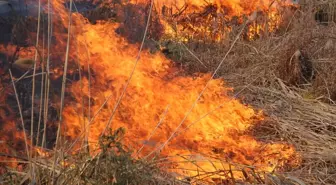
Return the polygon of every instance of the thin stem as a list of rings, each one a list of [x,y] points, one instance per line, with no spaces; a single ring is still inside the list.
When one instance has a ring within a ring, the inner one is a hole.
[[[37,144],[35,145],[39,145],[40,132],[42,116],[43,104],[43,99],[45,95],[44,92],[44,85],[45,75],[42,75],[41,86],[40,95],[41,93],[40,102],[39,118],[38,122],[37,137],[36,142]],[[45,67],[44,62],[44,57],[45,52],[43,52],[42,55],[41,60],[41,64],[42,74],[44,74]],[[43,30],[42,46],[42,51],[44,51],[45,47],[45,35]],[[44,24],[44,19],[42,19],[43,21],[43,26]]]
[[[248,22],[249,21],[246,21],[243,26],[239,33],[237,35],[235,39],[231,45],[229,49],[223,58],[220,62],[216,69],[209,80],[208,81],[205,86],[196,99],[190,108],[187,112],[184,117],[180,123],[174,131],[166,141],[166,142],[162,144],[162,146],[157,148],[156,151],[161,151],[174,137],[177,132],[186,120],[188,116],[189,116],[191,112],[195,107],[198,102],[204,93],[208,86],[215,76],[222,65],[233,48],[243,32]]]
[[[57,159],[57,155],[56,154],[59,144],[60,137],[61,133],[61,125],[63,117],[62,114],[64,106],[64,101],[66,82],[67,72],[69,56],[70,42],[71,27],[72,17],[72,0],[70,0],[69,21],[68,24],[67,47],[66,48],[65,60],[63,76],[62,83],[61,96],[61,100],[60,111],[58,127],[56,141],[55,152],[54,159],[52,176],[53,176],[52,180],[54,181],[55,173],[55,167]]]
[[[37,63],[38,51],[37,49],[39,44],[40,25],[40,18],[41,4],[41,0],[39,0],[38,20],[37,29],[36,45],[36,49],[35,53],[33,74],[32,85],[32,91],[31,114],[31,131],[30,135],[31,139],[31,155],[33,152],[33,144],[34,132],[33,134],[34,128],[34,112],[35,88],[35,79]],[[32,175],[33,179],[35,179],[33,176],[34,176],[34,172],[33,170],[31,175]],[[32,163],[31,166],[33,169]]]
[[[167,114],[169,109],[169,105],[168,105],[165,110],[162,117],[159,121],[158,123],[154,129],[151,133],[147,140],[148,141],[150,141],[151,137],[153,136],[156,131],[160,126],[164,120]],[[138,156],[144,147],[144,143],[142,146],[138,151],[136,155]]]
[[[88,79],[88,113],[87,118],[88,116],[88,122],[85,122],[85,114],[83,109],[83,117],[85,126],[84,131],[85,136],[84,137],[84,142],[87,147],[86,148],[86,149],[89,154],[89,146],[88,142],[90,127],[89,128],[91,121],[92,123],[91,118],[91,76],[90,59],[91,59],[90,52],[89,52],[86,40],[84,40],[84,45],[86,49],[88,59],[87,61]],[[75,9],[78,14],[79,12],[75,3],[73,3],[74,9]],[[73,144],[74,145],[77,141],[79,137],[81,137],[82,134],[81,133]],[[80,20],[80,21],[82,28],[84,24],[82,20]],[[83,106],[84,104],[84,97],[83,99]],[[81,87],[82,89],[82,85],[81,83]],[[72,148],[71,146],[70,148]],[[83,108],[84,110],[84,107]]]
[[[27,156],[30,162],[30,157],[28,143],[26,132],[25,125],[24,126],[24,121],[23,117],[20,103],[17,92],[15,84],[13,78],[11,70],[9,68],[9,72],[11,79],[15,95],[18,106],[20,116],[21,120],[21,123],[23,131],[24,137],[25,145]]]
[[[51,14],[52,16],[51,9],[51,4],[50,0],[48,0],[48,32],[47,51],[47,61],[46,72],[47,70],[45,85],[45,92],[44,111],[44,130],[42,142],[42,147],[45,147],[46,143],[46,132],[48,116],[49,103],[49,99],[50,81],[50,50],[51,46],[52,28],[52,19]]]
[[[114,107],[111,115],[105,128],[101,134],[101,136],[104,135],[107,130],[110,126],[111,124],[116,111],[120,104],[120,103],[126,92],[127,88],[129,85],[135,71],[138,63],[140,59],[141,53],[143,49],[145,40],[147,35],[149,25],[153,7],[154,1],[155,0],[151,0],[150,8],[145,30],[144,33],[142,41],[138,54],[136,58],[136,61],[132,70],[121,94],[117,101],[117,102]]]

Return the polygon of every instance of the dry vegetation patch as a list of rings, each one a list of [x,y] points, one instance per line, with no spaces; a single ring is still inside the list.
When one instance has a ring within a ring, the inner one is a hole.
[[[231,169],[226,172],[211,172],[224,175],[227,180],[212,179],[219,184],[274,184],[278,185],[289,184],[336,184],[336,172],[336,109],[335,105],[336,97],[336,37],[336,25],[332,22],[326,25],[318,24],[314,19],[314,7],[306,10],[297,10],[286,12],[282,23],[275,32],[261,34],[252,40],[242,37],[237,41],[215,77],[225,79],[225,83],[234,88],[233,96],[238,98],[243,102],[263,111],[267,117],[260,125],[249,131],[260,140],[266,142],[288,142],[294,146],[302,157],[301,165],[295,169],[291,168],[285,169],[280,173],[267,173],[259,174],[254,172],[253,167],[244,167],[241,171],[246,178],[241,182],[233,177]],[[64,161],[55,167],[51,158],[36,157],[33,161],[36,174],[37,184],[50,184],[55,180],[50,177],[53,171],[56,171],[56,179],[61,184],[189,184],[193,181],[196,185],[209,183],[201,177],[178,179],[171,173],[161,170],[170,168],[164,165],[167,160],[161,159],[150,161],[136,160],[131,151],[122,144],[123,128],[101,139],[101,150],[92,156],[84,152],[76,155],[63,156]],[[147,47],[155,51],[161,45],[161,51],[183,69],[184,75],[197,75],[198,73],[213,72],[234,41],[238,30],[242,29],[242,25],[233,25],[231,34],[220,41],[193,39],[183,42],[176,37],[163,36],[161,25],[157,18],[158,14],[155,14],[149,36],[150,43]],[[137,9],[132,5],[121,7],[119,2],[115,2],[112,7],[103,6],[92,11],[84,13],[90,22],[94,23],[100,19],[124,22],[119,29],[119,33],[128,39],[137,42],[144,31],[144,24],[148,15],[142,13],[148,11],[148,5]],[[28,184],[29,169],[27,164],[22,172],[8,168],[0,183],[9,184]],[[19,36],[23,29],[34,30],[21,21],[13,26],[14,35]],[[21,160],[24,165],[29,159],[16,156],[4,156]],[[16,40],[27,40],[28,35],[21,35],[25,38],[12,37]],[[62,153],[55,154],[62,157]],[[136,15],[140,12],[141,16]]]
[[[336,149],[336,132],[335,81],[335,48],[334,44],[336,40],[335,24],[332,22],[327,25],[322,25],[316,22],[311,12],[298,12],[289,23],[281,26],[278,32],[253,40],[240,39],[221,68],[217,77],[223,77],[226,83],[233,87],[236,91],[233,95],[239,98],[244,102],[264,111],[268,118],[257,128],[252,131],[259,139],[267,141],[286,141],[292,143],[302,155],[302,166],[285,174],[298,177],[309,184],[335,184],[336,174],[334,149]],[[233,37],[219,43],[209,42],[169,43],[172,50],[168,55],[176,60],[192,74],[196,72],[213,71],[232,42]]]

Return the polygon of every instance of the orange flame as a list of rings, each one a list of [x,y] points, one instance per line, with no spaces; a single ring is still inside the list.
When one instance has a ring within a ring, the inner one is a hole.
[[[155,1],[155,7],[162,13],[166,11],[173,15],[173,20],[163,18],[161,21],[165,27],[166,34],[175,37],[179,36],[181,41],[185,41],[190,40],[186,37],[202,38],[200,39],[210,38],[214,41],[220,41],[226,37],[228,32],[230,32],[232,27],[237,25],[236,21],[240,23],[244,22],[244,16],[252,14],[254,12],[262,12],[262,15],[258,15],[260,20],[255,20],[250,24],[248,25],[247,34],[247,39],[252,39],[266,32],[274,32],[277,28],[281,19],[279,13],[279,9],[289,6],[293,6],[293,4],[288,1],[256,0],[211,0],[207,1],[201,0],[188,0],[184,1],[168,0],[162,0],[158,1]],[[148,0],[132,0],[131,2],[135,4],[140,3],[148,3]],[[231,21],[232,18],[239,19],[232,22]],[[180,14],[186,15],[181,17]]]
[[[220,9],[224,10],[227,15],[232,16],[237,16],[245,14],[249,14],[258,9],[262,9],[266,8],[270,5],[272,1],[270,0],[216,0],[211,0],[207,1],[201,0],[188,0],[184,1],[168,0],[157,0],[156,2],[155,0],[156,7],[160,8],[164,6],[174,7],[175,9],[180,8],[184,6],[190,6],[192,7],[190,11],[200,10],[203,7],[210,4],[215,5]],[[150,1],[146,0],[133,0],[130,2],[135,3],[147,3]]]
[[[264,143],[257,140],[247,132],[264,119],[262,113],[254,110],[228,95],[232,89],[225,86],[224,80],[218,79],[211,80],[205,92],[178,131],[175,138],[162,150],[158,150],[174,132],[210,78],[210,74],[200,74],[195,77],[183,76],[173,63],[162,54],[152,54],[148,51],[143,51],[137,67],[124,96],[112,120],[111,128],[116,129],[122,127],[127,130],[124,140],[127,145],[137,151],[143,147],[139,157],[145,157],[154,151],[164,156],[174,156],[170,160],[177,163],[173,171],[193,175],[199,173],[199,167],[205,171],[214,171],[218,169],[229,169],[229,163],[222,164],[221,160],[246,165],[255,166],[258,171],[271,171],[278,167],[297,165],[297,155],[293,147],[289,145],[276,143]],[[63,113],[62,134],[70,140],[74,141],[78,138],[83,139],[87,133],[90,149],[96,149],[98,140],[108,123],[117,100],[122,94],[125,84],[135,64],[138,45],[131,44],[114,32],[119,24],[107,22],[100,22],[95,25],[88,24],[80,14],[73,13],[72,43],[77,43],[71,47],[70,57],[78,62],[83,70],[87,72],[90,65],[91,78],[84,77],[79,81],[73,82],[68,89],[75,101],[67,101]],[[234,15],[249,13],[257,7],[259,1],[226,1],[219,0],[211,2],[231,8]],[[61,0],[53,0],[53,5],[64,27],[68,28],[68,14]],[[60,37],[56,47],[64,51],[65,44]],[[187,1],[195,6],[199,6],[204,1]],[[167,0],[162,4],[171,2]],[[178,170],[182,168],[190,170]],[[188,163],[184,163],[186,159]]]
[[[241,104],[238,100],[231,98],[227,94],[231,89],[225,87],[223,80],[217,79],[211,81],[208,88],[195,108],[188,117],[179,131],[184,130],[161,153],[170,156],[195,154],[200,153],[207,156],[215,156],[219,158],[228,159],[236,163],[258,166],[258,170],[273,170],[276,165],[284,165],[291,160],[295,153],[294,149],[288,145],[276,144],[267,144],[257,141],[251,136],[244,134],[262,119],[262,113],[255,112],[252,108]],[[206,75],[200,75],[195,78],[173,74],[178,71],[172,63],[161,54],[153,55],[146,51],[141,56],[139,63],[124,97],[112,122],[112,129],[123,127],[127,129],[125,142],[137,150],[145,143],[147,145],[140,155],[145,156],[165,142],[177,127],[190,107],[204,87],[210,76]],[[91,148],[95,148],[95,144],[105,128],[117,99],[121,94],[126,81],[135,63],[135,55],[138,51],[138,47],[130,44],[111,30],[115,30],[117,24],[105,23],[94,25],[87,24],[82,28],[86,31],[75,38],[82,43],[88,43],[85,48],[83,44],[79,49],[79,56],[82,67],[86,69],[88,61],[96,76],[91,83],[91,96],[93,103],[91,107],[91,115],[99,112],[89,127],[89,141]],[[63,134],[72,139],[79,137],[80,133],[85,133],[85,123],[90,123],[88,118],[83,119],[79,112],[84,108],[87,116],[89,106],[81,104],[83,97],[89,97],[88,81],[85,77],[81,82],[72,83],[70,90],[78,103],[67,106],[63,113],[64,119]],[[113,99],[108,101],[106,106],[101,109],[101,107],[110,95]],[[149,141],[148,139],[155,127],[161,123]],[[214,168],[208,161],[203,167]],[[92,56],[88,60],[87,52]]]

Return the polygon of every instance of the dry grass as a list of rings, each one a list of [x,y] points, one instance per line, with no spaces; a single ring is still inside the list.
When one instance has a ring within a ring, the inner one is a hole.
[[[232,51],[223,65],[217,77],[223,78],[229,86],[234,87],[237,97],[244,102],[264,111],[267,116],[266,121],[252,131],[256,137],[267,142],[274,141],[285,141],[294,145],[303,158],[302,165],[298,168],[285,173],[285,174],[298,177],[308,184],[336,184],[336,156],[334,152],[336,148],[336,108],[334,104],[336,91],[335,86],[336,79],[335,68],[336,49],[334,45],[336,37],[335,24],[323,25],[317,24],[311,12],[297,12],[291,21],[281,26],[287,29],[281,29],[277,32],[252,41],[240,40]],[[167,48],[171,48],[168,56],[178,61],[191,74],[199,72],[212,72],[228,49],[234,38],[230,38],[219,43],[203,42],[190,42],[185,44],[188,50],[181,44],[177,42],[170,42]],[[311,65],[313,73],[309,78],[304,78],[305,69],[307,63]],[[294,55],[299,49],[306,60],[297,60]],[[202,66],[199,61],[203,62],[206,67]]]
[[[132,157],[132,152],[122,144],[122,138],[124,134],[124,129],[120,128],[107,136],[102,137],[99,143],[101,151],[94,151],[95,155],[89,155],[85,153],[79,153],[72,155],[63,156],[63,160],[54,166],[52,156],[42,156],[40,155],[30,160],[35,165],[35,180],[31,179],[28,174],[29,170],[28,168],[20,172],[15,170],[9,169],[2,177],[0,184],[27,184],[31,183],[38,184],[112,184],[116,185],[133,184],[151,184],[155,185],[176,184],[185,184],[182,182],[177,180],[167,173],[162,171],[153,163],[137,160]],[[16,158],[24,161],[28,161],[28,159],[17,157]],[[55,173],[55,178],[51,178],[51,173]]]
[[[226,59],[220,67],[215,77],[224,79],[228,85],[234,87],[236,94],[233,95],[256,108],[263,110],[267,118],[263,123],[250,131],[259,139],[268,142],[277,141],[284,141],[293,144],[302,157],[302,163],[297,169],[289,169],[281,174],[257,174],[252,170],[242,169],[242,173],[246,173],[248,177],[244,182],[238,182],[228,171],[224,174],[231,177],[224,181],[218,181],[218,184],[273,184],[277,185],[292,184],[317,184],[336,184],[336,123],[336,108],[334,104],[336,100],[336,71],[335,67],[336,51],[336,35],[334,22],[328,25],[319,25],[312,19],[314,15],[307,11],[297,11],[293,16],[284,21],[278,32],[270,33],[254,40],[239,39],[230,52],[228,52],[234,41],[235,33],[220,42],[204,41],[197,41],[193,40],[182,44],[172,38],[166,38],[162,41],[169,51],[167,55],[175,60],[190,74],[194,74],[198,72],[211,72],[215,71],[224,54],[228,53]],[[49,184],[53,182],[60,184],[188,184],[193,181],[197,184],[207,184],[200,178],[177,180],[174,176],[161,170],[162,159],[153,161],[136,160],[132,156],[132,151],[126,149],[122,142],[123,129],[119,129],[107,136],[102,137],[100,144],[102,150],[91,156],[84,152],[74,155],[62,156],[68,165],[62,165],[63,160],[53,167],[52,156],[44,158],[40,156],[32,158],[35,174],[35,184]],[[12,169],[7,169],[7,173],[2,177],[0,183],[7,184],[27,184],[29,180],[29,168],[19,172]],[[299,50],[308,60],[307,64],[296,58],[295,53]],[[311,65],[313,74],[307,76],[302,68]],[[10,156],[26,162],[30,160],[14,156]],[[56,180],[50,177],[54,171]],[[59,155],[56,150],[55,155]]]

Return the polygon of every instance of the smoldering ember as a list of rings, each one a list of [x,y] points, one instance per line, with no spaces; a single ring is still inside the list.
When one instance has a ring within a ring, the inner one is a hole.
[[[115,0],[0,0],[0,184],[148,184],[236,185],[245,184],[280,185],[336,184],[336,64],[335,1],[303,0]]]

